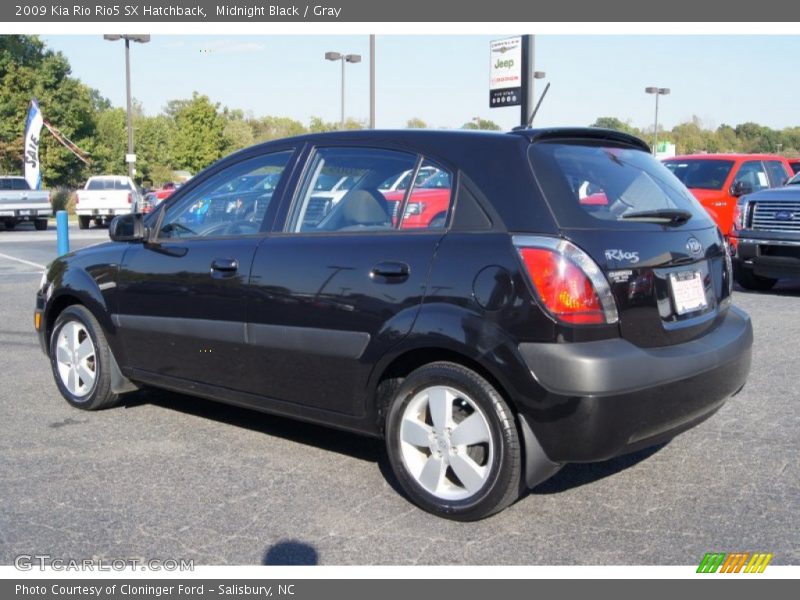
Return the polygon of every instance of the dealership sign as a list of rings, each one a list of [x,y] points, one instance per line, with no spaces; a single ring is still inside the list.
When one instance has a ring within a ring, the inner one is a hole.
[[[490,42],[490,108],[521,105],[522,100],[522,37],[518,36]]]

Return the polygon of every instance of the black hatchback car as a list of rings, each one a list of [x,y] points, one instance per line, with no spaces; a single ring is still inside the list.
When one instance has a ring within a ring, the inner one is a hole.
[[[731,305],[732,267],[722,235],[686,188],[635,137],[601,129],[547,129],[494,133],[423,131],[366,131],[311,135],[267,143],[241,151],[208,168],[147,216],[125,215],[111,223],[110,241],[66,255],[51,263],[36,297],[35,322],[60,392],[73,407],[90,410],[112,406],[125,393],[145,384],[385,438],[390,463],[404,491],[421,507],[443,517],[472,521],[499,511],[567,463],[603,460],[667,440],[707,418],[744,385],[750,366],[752,330],[748,315]],[[387,192],[387,184],[405,175],[413,184],[401,192]],[[237,186],[242,179],[271,181],[269,186]],[[437,186],[425,186],[426,172],[437,178]]]

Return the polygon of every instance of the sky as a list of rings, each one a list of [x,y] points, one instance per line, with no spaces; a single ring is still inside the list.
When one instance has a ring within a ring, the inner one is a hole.
[[[751,121],[777,129],[800,125],[793,61],[800,53],[800,36],[537,35],[535,70],[546,71],[546,79],[535,82],[537,99],[547,81],[552,84],[535,123],[540,126],[588,125],[601,116],[614,116],[639,127],[653,127],[655,97],[644,93],[646,86],[669,87],[672,94],[660,98],[659,125],[668,129],[697,115],[708,128]],[[189,98],[194,90],[225,106],[242,109],[256,116],[288,116],[307,124],[312,115],[334,122],[340,119],[341,64],[324,60],[325,51],[362,54],[362,63],[346,65],[346,116],[366,121],[369,116],[369,40],[367,35],[227,35],[153,35],[150,44],[131,44],[132,95],[143,104],[145,114],[158,114],[170,99]],[[403,128],[410,117],[422,118],[431,127],[457,128],[476,117],[493,120],[506,130],[519,123],[519,107],[489,108],[489,42],[509,35],[377,35],[376,72],[376,119],[378,128]],[[125,106],[124,51],[122,42],[107,42],[98,35],[43,35],[48,46],[64,53],[72,65],[73,75],[98,90],[116,106]]]

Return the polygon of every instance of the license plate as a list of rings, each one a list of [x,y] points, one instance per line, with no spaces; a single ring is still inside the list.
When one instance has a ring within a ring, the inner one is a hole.
[[[673,299],[675,304],[676,312],[681,315],[704,309],[708,306],[701,274],[695,271],[686,271],[688,272],[670,273],[670,280]]]
[[[19,210],[19,215],[22,216],[30,216],[31,214],[31,210]]]

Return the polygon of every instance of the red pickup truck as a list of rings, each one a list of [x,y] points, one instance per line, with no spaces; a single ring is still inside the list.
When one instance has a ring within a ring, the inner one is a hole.
[[[734,212],[738,197],[765,189],[783,186],[792,174],[792,170],[787,159],[781,156],[768,154],[698,154],[672,157],[662,161],[665,165],[694,195],[716,222],[722,232],[727,236],[733,224]]]

